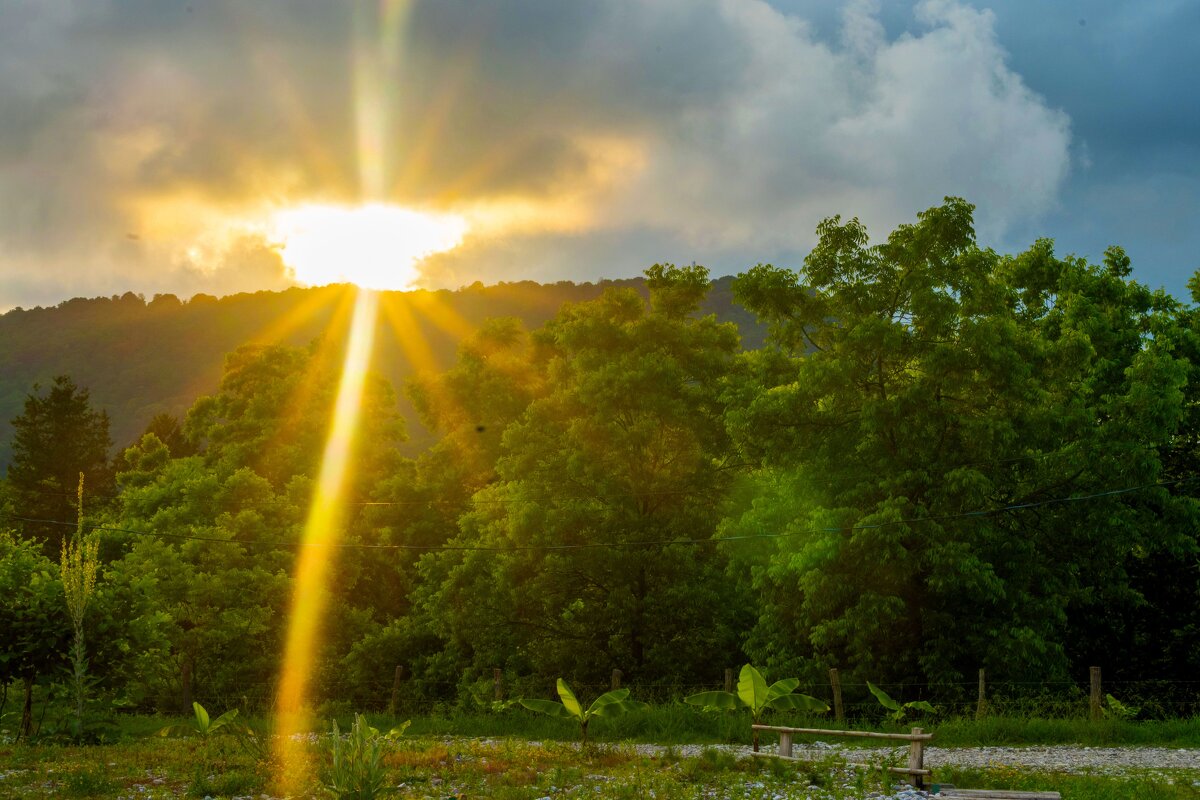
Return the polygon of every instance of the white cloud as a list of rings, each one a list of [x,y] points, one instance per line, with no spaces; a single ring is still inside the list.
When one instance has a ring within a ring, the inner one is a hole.
[[[427,0],[415,6],[392,98],[397,125],[391,136],[397,202],[438,205],[449,186],[464,200],[521,210],[521,226],[474,236],[430,272],[455,281],[631,275],[654,260],[693,258],[734,268],[808,248],[819,219],[837,213],[860,216],[878,237],[950,193],[978,204],[978,230],[990,240],[1053,209],[1071,163],[1069,119],[1031,90],[1009,64],[991,13],[951,0],[923,0],[914,7],[915,32],[890,37],[879,20],[878,0],[855,0],[844,9],[841,30],[822,39],[808,22],[759,0],[614,0],[600,4],[500,0],[483,15],[476,0]],[[235,219],[265,213],[264,204],[319,202],[352,196],[356,173],[351,51],[354,45],[345,10],[314,0],[263,1],[241,14],[142,2],[40,6],[16,0],[0,2],[0,107],[0,303],[22,303],[59,285],[97,293],[243,289],[281,285],[279,265],[263,247],[225,248],[203,266],[188,257]],[[556,212],[558,223],[535,224]]]
[[[977,204],[980,232],[999,237],[1012,223],[1038,216],[1053,206],[1070,165],[1070,124],[1065,113],[1049,108],[1007,64],[1005,51],[996,38],[992,13],[945,0],[926,0],[915,9],[924,31],[887,41],[872,3],[852,3],[846,11],[840,43],[816,41],[807,27],[759,2],[720,2],[713,4],[731,39],[754,47],[755,56],[744,64],[736,89],[719,104],[696,106],[674,124],[667,120],[650,158],[650,168],[612,210],[615,225],[638,219],[682,230],[701,244],[767,249],[807,245],[817,220],[834,213],[860,216],[878,236],[949,194],[963,196]]]

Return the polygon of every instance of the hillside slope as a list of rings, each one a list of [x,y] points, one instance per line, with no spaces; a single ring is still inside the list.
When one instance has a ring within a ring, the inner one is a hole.
[[[0,469],[6,468],[11,452],[11,419],[21,413],[24,400],[36,382],[46,386],[55,375],[66,374],[90,391],[93,405],[110,413],[113,439],[118,449],[132,442],[155,414],[166,411],[181,417],[197,397],[214,391],[220,378],[225,354],[245,343],[284,343],[303,346],[341,327],[335,323],[348,293],[343,286],[231,295],[220,299],[201,294],[184,303],[172,295],[159,295],[149,302],[131,292],[119,297],[69,300],[51,308],[16,309],[0,316]],[[381,316],[374,367],[397,387],[402,412],[409,424],[410,450],[425,447],[432,437],[417,421],[414,410],[402,391],[405,381],[419,369],[446,369],[454,360],[458,341],[485,318],[515,316],[531,328],[541,325],[565,303],[597,298],[607,287],[634,287],[646,292],[641,278],[578,284],[567,282],[545,285],[529,282],[475,285],[455,291],[383,292]],[[732,277],[717,278],[704,310],[739,325],[746,347],[761,345],[763,331],[751,314],[732,302]]]

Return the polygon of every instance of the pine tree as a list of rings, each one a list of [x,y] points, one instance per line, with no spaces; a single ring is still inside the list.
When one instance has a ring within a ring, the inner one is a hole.
[[[8,478],[12,491],[14,509],[24,537],[44,540],[47,555],[57,556],[64,539],[74,524],[76,487],[80,473],[85,474],[93,496],[101,500],[111,493],[112,477],[108,456],[110,444],[108,413],[92,409],[88,389],[76,386],[69,376],[57,376],[45,395],[36,384],[26,399],[23,413],[11,421],[14,431],[13,460],[8,469]]]

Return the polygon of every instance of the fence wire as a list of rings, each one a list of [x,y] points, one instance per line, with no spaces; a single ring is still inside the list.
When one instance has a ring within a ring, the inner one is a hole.
[[[534,676],[515,676],[504,674],[497,685],[489,676],[465,683],[403,676],[400,680],[355,681],[335,678],[315,681],[312,692],[313,706],[337,713],[362,712],[391,712],[429,715],[491,711],[491,701],[533,697],[554,698],[555,680]],[[981,705],[977,681],[945,684],[883,683],[878,685],[899,703],[923,699],[935,705],[941,718],[985,716],[1056,718],[1076,718],[1092,714],[1091,681],[987,681]],[[1151,679],[1106,681],[1101,684],[1100,714],[1144,720],[1180,719],[1200,716],[1200,681]],[[215,688],[197,679],[189,697],[214,708],[239,708],[265,714],[273,710],[276,686],[272,681],[246,682],[233,688]],[[736,672],[730,688],[723,679],[693,683],[618,681],[621,688],[629,688],[632,697],[659,706],[681,703],[688,695],[731,688],[736,692]],[[846,719],[878,720],[886,713],[864,683],[843,680],[841,704]],[[186,706],[180,687],[175,685],[133,704],[130,710],[142,712],[167,711]],[[613,682],[576,682],[567,680],[573,691],[586,702],[615,687]],[[829,682],[810,681],[801,683],[796,690],[834,706],[833,688]]]

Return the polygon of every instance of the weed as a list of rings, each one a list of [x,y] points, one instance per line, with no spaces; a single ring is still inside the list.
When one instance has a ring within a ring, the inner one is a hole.
[[[575,720],[579,725],[581,743],[586,746],[588,742],[588,727],[591,720],[596,717],[617,717],[632,711],[644,711],[650,709],[647,703],[628,699],[630,689],[620,689],[607,692],[599,697],[585,710],[565,682],[560,677],[557,681],[557,692],[561,701],[557,703],[540,699],[522,699],[518,702],[526,708],[555,718]]]
[[[73,797],[108,797],[116,794],[119,788],[118,784],[110,778],[106,771],[86,769],[68,773],[63,782],[63,787],[66,791],[66,796]]]
[[[706,691],[685,698],[686,703],[711,711],[731,711],[743,708],[749,710],[754,724],[758,724],[767,709],[799,711],[805,713],[826,712],[830,707],[822,701],[807,695],[795,693],[800,681],[794,678],[780,680],[768,686],[762,674],[750,664],[745,664],[741,670],[736,693],[721,691]],[[753,729],[752,739],[754,752],[759,751],[759,732]]]
[[[705,748],[696,759],[702,770],[715,773],[736,770],[738,759],[732,753],[714,748]]]
[[[890,717],[893,722],[901,723],[910,711],[921,711],[932,714],[937,711],[928,701],[912,701],[901,704],[892,698],[881,688],[867,681],[867,688],[883,707],[891,712]]]
[[[323,782],[326,789],[340,800],[372,800],[392,791],[383,762],[383,750],[389,740],[402,734],[407,725],[384,734],[369,725],[362,714],[355,716],[355,721],[348,736],[343,740],[336,721],[333,722],[333,734],[330,746],[332,766]]]
[[[198,798],[211,797],[229,797],[252,794],[264,785],[262,777],[252,771],[242,770],[234,770],[214,775],[206,774],[206,770],[198,765],[186,793],[188,797]]]

